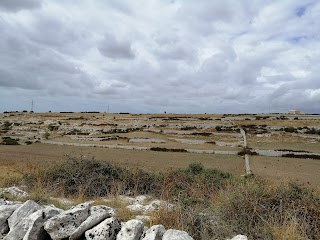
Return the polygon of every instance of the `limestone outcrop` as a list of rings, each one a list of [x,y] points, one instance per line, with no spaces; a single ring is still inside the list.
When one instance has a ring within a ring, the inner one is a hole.
[[[22,203],[16,202],[11,202],[0,198],[0,239],[7,240],[57,240],[64,239],[75,240],[79,239],[94,240],[191,240],[193,239],[187,232],[173,229],[165,230],[164,226],[160,225],[155,225],[147,229],[141,220],[133,219],[126,222],[122,222],[114,216],[115,210],[105,205],[92,206],[93,202],[86,202],[75,206],[65,211],[55,207],[53,205],[47,206],[42,206],[31,200]],[[245,240],[248,238],[243,235],[237,235],[231,240]],[[141,197],[134,202],[137,204],[143,203],[145,199]]]

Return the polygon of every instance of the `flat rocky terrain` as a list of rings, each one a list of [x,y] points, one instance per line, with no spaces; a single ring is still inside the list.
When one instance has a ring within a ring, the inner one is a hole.
[[[320,168],[320,115],[293,115],[283,114],[241,115],[229,114],[223,115],[201,114],[124,114],[98,113],[27,113],[15,112],[0,114],[0,169],[1,167],[0,180],[9,175],[16,176],[23,174],[31,169],[33,165],[46,164],[52,164],[66,159],[66,155],[81,155],[134,167],[142,167],[149,171],[184,167],[195,161],[200,162],[207,167],[212,167],[238,175],[251,173],[278,181],[285,181],[292,180],[320,191],[320,179],[318,175]]]

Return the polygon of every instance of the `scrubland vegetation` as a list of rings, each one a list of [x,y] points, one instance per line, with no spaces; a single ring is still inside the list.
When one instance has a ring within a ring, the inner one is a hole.
[[[45,167],[34,167],[30,173],[14,179],[8,177],[2,184],[10,186],[13,184],[26,185],[33,199],[42,203],[50,203],[50,196],[62,196],[82,201],[92,199],[96,200],[102,197],[123,195],[135,195],[146,194],[167,201],[176,205],[174,209],[164,209],[151,214],[152,224],[162,224],[167,228],[174,228],[187,231],[196,239],[224,239],[235,234],[245,234],[251,239],[320,239],[320,200],[318,195],[310,190],[299,186],[293,183],[281,184],[271,183],[254,176],[236,177],[230,174],[213,169],[205,169],[201,163],[193,163],[184,169],[161,172],[147,172],[141,169],[133,168],[127,168],[112,164],[91,159],[69,157],[68,161]],[[131,217],[129,211],[123,210],[119,216],[124,220]]]
[[[196,115],[162,114],[108,114],[91,112],[93,113],[41,113],[37,114],[7,113],[0,115],[0,187],[17,185],[21,187],[29,193],[28,197],[42,204],[52,203],[61,208],[70,208],[58,200],[62,197],[72,200],[71,204],[91,200],[115,208],[117,217],[124,222],[141,213],[131,211],[126,204],[120,201],[120,195],[134,196],[149,195],[151,199],[159,199],[174,205],[174,208],[164,206],[160,210],[146,213],[151,219],[149,225],[162,224],[167,228],[185,230],[197,240],[218,239],[226,239],[238,234],[247,235],[249,239],[320,239],[320,224],[319,171],[320,117],[315,115],[300,115],[262,114]],[[241,176],[245,171],[244,154],[250,156],[250,169],[257,175]],[[65,161],[64,154],[90,156],[95,157],[69,157]],[[240,129],[246,132],[246,145]],[[297,182],[311,187],[309,189],[297,184]],[[11,197],[1,193],[0,197]]]

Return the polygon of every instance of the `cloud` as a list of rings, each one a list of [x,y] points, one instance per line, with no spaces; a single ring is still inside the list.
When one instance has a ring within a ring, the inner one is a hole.
[[[40,8],[42,4],[42,1],[38,0],[1,0],[0,3],[0,10],[11,11],[15,12],[20,10],[27,9],[31,9]]]
[[[131,44],[128,40],[122,40],[116,39],[113,35],[106,33],[103,40],[98,44],[98,49],[100,53],[104,56],[108,58],[117,59],[132,59],[136,56],[135,55],[132,49]]]
[[[12,99],[10,106],[22,107],[21,102],[29,102],[30,97],[42,102],[39,108],[47,112],[46,102],[52,110],[86,111],[91,106],[105,110],[105,103],[112,105],[112,111],[163,112],[248,112],[285,111],[289,108],[297,108],[303,111],[318,112],[320,82],[318,78],[320,71],[316,63],[320,61],[320,35],[318,30],[320,26],[320,3],[315,0],[265,1],[236,0],[216,1],[205,0],[200,2],[179,0],[125,1],[68,0],[62,1],[47,0],[43,2],[31,0],[19,1],[0,1],[0,110],[7,110],[8,98]],[[63,101],[74,101],[68,106],[58,102]]]

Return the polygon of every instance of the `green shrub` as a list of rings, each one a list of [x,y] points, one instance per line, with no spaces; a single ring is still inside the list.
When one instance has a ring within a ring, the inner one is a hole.
[[[216,131],[222,131],[222,127],[221,126],[217,126],[215,127]]]
[[[20,140],[18,139],[14,139],[10,137],[2,137],[2,142],[0,144],[3,145],[20,145],[18,141]]]
[[[297,129],[293,127],[285,127],[284,130],[286,132],[293,133],[293,132],[297,133]]]
[[[187,152],[187,150],[183,149],[172,149],[157,147],[151,147],[150,149],[151,151],[155,151],[170,152]]]
[[[203,164],[199,163],[192,163],[188,166],[187,171],[190,173],[194,175],[197,175],[203,172],[204,171],[204,167]]]
[[[44,170],[38,175],[32,175],[28,174],[24,176],[25,183],[31,188],[40,178],[43,183],[44,188],[50,193],[65,194],[63,195],[70,196],[82,195],[85,197],[105,196],[111,194],[145,194],[158,191],[157,189],[159,180],[157,175],[148,173],[141,170],[131,170],[104,162],[100,162],[93,159],[80,158],[80,159],[70,157],[66,162]]]
[[[51,133],[45,132],[43,135],[44,138],[47,139],[49,138],[50,134]]]

